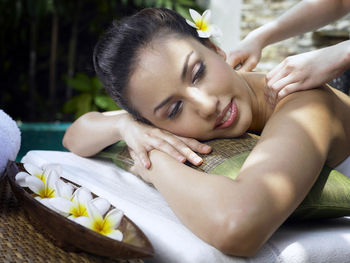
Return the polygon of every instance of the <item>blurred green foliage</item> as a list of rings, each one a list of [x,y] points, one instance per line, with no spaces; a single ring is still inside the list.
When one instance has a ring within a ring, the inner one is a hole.
[[[89,77],[88,75],[81,73],[77,73],[75,77],[71,79],[67,79],[67,84],[79,93],[67,101],[63,106],[63,113],[74,113],[74,117],[78,118],[82,115],[90,111],[97,111],[99,110],[108,111],[116,110],[121,109],[115,103],[109,96],[105,94],[103,86],[96,76]]]

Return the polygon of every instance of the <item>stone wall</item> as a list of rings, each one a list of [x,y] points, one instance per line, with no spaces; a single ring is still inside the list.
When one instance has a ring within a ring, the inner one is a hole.
[[[342,41],[349,38],[350,28],[350,13],[347,16],[341,19],[336,22],[318,30],[314,33],[310,32],[272,45],[265,48],[262,54],[262,58],[256,69],[258,71],[267,72],[288,56],[305,52]],[[275,19],[287,10],[299,2],[299,0],[242,0],[241,11],[241,23],[240,27],[241,31],[241,38],[243,38],[252,30],[270,21]]]

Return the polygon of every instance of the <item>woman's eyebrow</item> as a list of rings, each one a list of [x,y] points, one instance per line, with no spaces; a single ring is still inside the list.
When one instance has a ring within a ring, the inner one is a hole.
[[[184,62],[183,70],[181,76],[181,80],[184,81],[185,79],[186,74],[187,72],[188,66],[188,62],[190,57],[193,53],[194,52],[192,49],[192,51],[188,53]]]
[[[165,105],[174,98],[173,97],[172,95],[168,97],[164,100],[157,106],[154,108],[154,113],[155,115],[156,111]]]

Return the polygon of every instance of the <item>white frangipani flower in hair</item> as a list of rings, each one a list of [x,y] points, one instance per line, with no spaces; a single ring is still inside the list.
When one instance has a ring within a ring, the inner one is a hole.
[[[196,11],[192,9],[189,9],[190,14],[193,21],[193,22],[186,19],[186,22],[191,26],[197,29],[197,34],[198,32],[199,37],[204,38],[216,37],[220,37],[222,34],[221,30],[216,26],[212,24],[210,24],[211,11],[209,10],[204,11],[202,15],[201,15]]]

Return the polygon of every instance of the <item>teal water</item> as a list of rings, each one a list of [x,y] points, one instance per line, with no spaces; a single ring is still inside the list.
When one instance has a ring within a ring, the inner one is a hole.
[[[23,156],[30,150],[45,150],[68,151],[62,146],[62,141],[65,131],[72,123],[21,123],[17,125],[21,131],[21,145],[20,150],[17,156],[16,161],[20,161]]]

